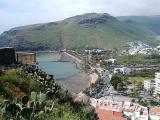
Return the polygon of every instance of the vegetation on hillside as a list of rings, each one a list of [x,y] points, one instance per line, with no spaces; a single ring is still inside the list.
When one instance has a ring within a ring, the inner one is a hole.
[[[130,75],[122,75],[121,73],[117,73],[112,76],[111,83],[116,90],[118,90],[118,86],[119,87],[121,86],[122,89],[122,86],[126,85],[131,85],[129,84],[135,85],[133,84],[142,85],[144,82],[144,80],[151,80],[155,78],[155,72],[159,72],[160,70],[142,70],[138,71],[132,71]]]
[[[148,29],[153,31],[154,32],[159,35],[160,33],[160,21],[159,23],[160,19],[160,16],[159,15],[155,16],[157,15],[153,16],[125,16],[119,17],[117,18],[121,21],[127,22],[125,21],[132,21],[132,23],[137,23],[138,25],[142,25],[143,27],[148,28]]]
[[[160,55],[156,54],[148,55],[144,55],[139,54],[135,55],[122,55],[120,56],[116,55],[115,58],[117,60],[117,64],[131,64],[129,65],[134,64],[159,64],[160,62]]]
[[[6,69],[0,70],[0,109],[2,110],[0,114],[2,118],[2,113],[5,103],[6,100],[8,100],[10,104],[16,104],[18,99],[18,105],[23,103],[20,102],[24,95],[25,96],[29,96],[29,98],[33,101],[31,94],[34,91],[38,93],[41,93],[46,94],[47,99],[44,99],[42,103],[46,106],[46,105],[54,102],[54,105],[52,111],[48,113],[43,111],[41,104],[40,103],[41,109],[37,109],[43,112],[35,112],[34,115],[34,120],[45,120],[43,119],[50,120],[85,120],[94,119],[94,109],[91,107],[87,105],[82,105],[74,102],[72,97],[73,96],[68,93],[69,92],[62,90],[59,85],[58,87],[54,80],[50,79],[50,80],[45,80],[45,78],[49,79],[46,75],[46,78],[44,73],[38,70],[37,72],[37,76],[41,74],[41,77],[36,77],[36,75],[31,73],[35,73],[33,68],[35,68],[33,66],[29,67],[30,66],[24,66],[14,69]],[[7,114],[7,119],[11,118],[15,119],[14,115],[15,112],[10,112],[14,114],[9,114]],[[21,110],[25,109],[27,108],[21,108],[23,109]],[[43,81],[43,77],[44,75],[44,80]]]
[[[1,46],[14,46],[19,50],[45,50],[49,49],[72,48],[83,48],[87,47],[110,48],[116,47],[123,46],[128,42],[131,41],[140,40],[147,43],[156,43],[155,35],[152,31],[142,30],[138,30],[135,28],[127,24],[123,23],[119,21],[115,18],[107,14],[102,14],[90,13],[69,18],[62,21],[27,26],[15,28],[10,30],[3,33],[0,37]]]

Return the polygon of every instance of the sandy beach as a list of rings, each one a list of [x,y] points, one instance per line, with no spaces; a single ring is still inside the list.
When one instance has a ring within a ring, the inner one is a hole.
[[[80,72],[75,74],[76,75],[73,75],[69,77],[57,80],[56,81],[63,89],[68,90],[71,94],[75,96],[79,93],[84,90],[88,87],[89,87],[92,77],[88,75],[89,74],[83,72],[79,69],[81,69],[81,62],[83,62],[79,59],[67,53],[55,54],[56,53],[52,53],[48,54],[42,54],[41,57],[42,55],[41,59],[38,60],[43,61],[69,61],[74,63],[75,64],[75,68],[79,70],[80,70]],[[93,76],[94,78],[94,75]],[[94,82],[94,79],[93,80]]]
[[[88,87],[89,87],[90,83],[95,83],[97,81],[98,77],[99,76],[95,73],[93,73],[89,75],[86,73],[82,72],[78,74],[64,79],[62,80],[57,80],[57,82],[61,85],[63,89],[68,90],[71,94],[75,96],[79,93],[84,90]]]
[[[84,72],[81,73],[76,75],[66,78],[63,80],[57,80],[57,82],[61,85],[63,89],[68,90],[71,94],[75,96],[79,93],[84,90],[88,87],[89,87],[90,80],[88,74],[86,73],[82,73]]]
[[[93,73],[89,75],[90,81],[90,82],[94,84],[94,82],[95,84],[98,78],[99,77],[97,73]]]

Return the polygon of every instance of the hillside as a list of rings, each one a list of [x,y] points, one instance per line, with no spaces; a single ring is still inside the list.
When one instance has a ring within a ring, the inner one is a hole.
[[[156,41],[155,33],[150,30],[138,29],[125,23],[120,21],[106,13],[102,14],[92,13],[87,13],[89,14],[80,15],[69,18],[61,21],[41,24],[32,25],[15,28],[12,29],[1,34],[0,39],[0,46],[13,46],[17,48],[19,50],[41,50],[67,48],[80,48],[89,47],[110,48],[117,47],[125,45],[127,41],[134,41],[136,40],[143,41],[149,44],[154,44],[158,41]]]
[[[35,72],[35,68],[37,68],[32,65],[22,65],[21,67],[17,67],[16,69],[1,67],[0,70],[0,120],[46,120],[94,120],[95,114],[94,115],[94,110],[91,106],[87,105],[83,105],[79,103],[74,102],[74,98],[73,97],[69,92],[64,90],[58,85],[54,79],[49,79],[45,78],[45,80],[40,82],[40,79],[35,77],[35,74],[42,75],[40,72]],[[31,78],[30,74],[32,70],[32,76]]]
[[[144,26],[150,30],[151,30],[159,35],[160,33],[160,15],[157,15],[153,16],[124,16],[118,17],[118,20],[125,22],[123,21],[133,20],[131,21],[138,23],[136,24],[140,24]]]

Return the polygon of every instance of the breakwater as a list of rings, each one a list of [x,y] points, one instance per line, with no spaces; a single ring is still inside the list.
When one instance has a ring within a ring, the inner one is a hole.
[[[82,60],[81,60],[73,55],[69,53],[65,52],[64,51],[61,55],[61,59],[60,57],[59,61],[69,61],[75,63],[76,67],[76,68],[80,69],[81,67],[82,62],[83,64]]]

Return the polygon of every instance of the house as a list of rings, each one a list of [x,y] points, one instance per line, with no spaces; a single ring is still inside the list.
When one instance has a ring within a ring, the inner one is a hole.
[[[160,120],[160,108],[156,107],[158,108],[150,108],[149,113],[150,113],[149,116],[151,120]]]
[[[21,52],[17,52],[16,55],[16,59],[17,63],[24,64],[28,64],[36,62],[36,54],[34,53]]]
[[[14,64],[16,62],[15,55],[15,49],[11,47],[3,47],[1,48],[0,49],[0,65],[5,65]]]
[[[113,100],[107,99],[109,100],[101,99],[97,99],[91,98],[91,100],[90,105],[94,107],[95,109],[95,111],[100,120],[126,120],[128,119],[123,117],[122,108],[123,104],[122,106],[122,102],[114,102]]]
[[[116,60],[117,59],[110,58],[112,59],[108,59],[108,62],[112,64],[115,64]]]
[[[160,51],[160,45],[155,48],[159,51]]]
[[[148,91],[151,87],[150,82],[150,81],[145,80],[144,83],[144,89]]]
[[[123,117],[123,113],[121,112],[114,111],[106,109],[100,108],[101,107],[96,107],[96,109],[95,109],[98,116],[100,120],[126,120],[128,119]]]

